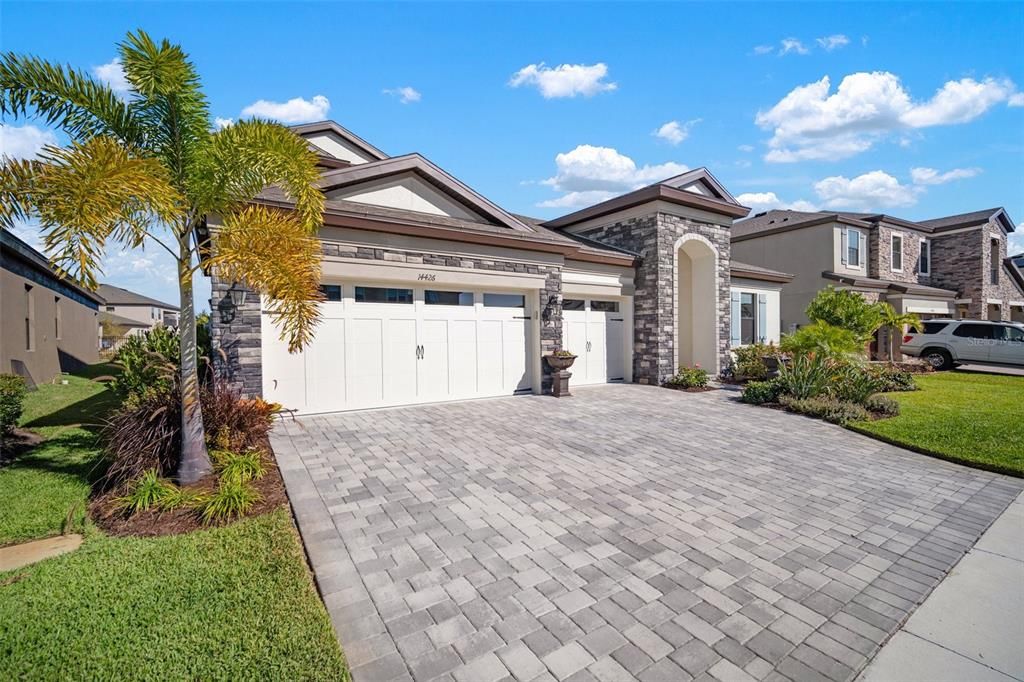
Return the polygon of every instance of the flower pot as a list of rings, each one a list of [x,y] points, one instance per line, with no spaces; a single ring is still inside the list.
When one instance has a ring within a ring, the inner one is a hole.
[[[570,368],[573,364],[577,356],[574,355],[570,356],[565,356],[549,355],[545,357],[552,370],[557,371],[561,371]]]

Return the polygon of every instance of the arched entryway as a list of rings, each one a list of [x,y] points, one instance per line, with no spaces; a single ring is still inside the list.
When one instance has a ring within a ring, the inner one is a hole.
[[[717,251],[707,239],[699,235],[685,235],[677,241],[675,251],[677,297],[676,302],[676,364],[690,366],[699,365],[714,375],[719,371],[718,341],[719,337],[718,312]]]

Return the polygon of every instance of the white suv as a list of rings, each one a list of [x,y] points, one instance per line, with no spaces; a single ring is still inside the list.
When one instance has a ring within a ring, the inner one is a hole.
[[[937,370],[947,370],[959,364],[982,364],[1006,366],[1024,366],[1024,324],[1013,322],[995,322],[991,321],[934,319],[923,322],[923,332],[909,332],[904,336],[901,351],[905,354],[924,358]]]

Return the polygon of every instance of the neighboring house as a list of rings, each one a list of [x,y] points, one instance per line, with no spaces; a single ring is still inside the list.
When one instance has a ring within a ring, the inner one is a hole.
[[[153,328],[150,323],[124,317],[102,309],[99,314],[100,332],[100,348],[104,351],[116,351],[128,337],[140,334]]]
[[[679,365],[699,364],[715,374],[730,361],[729,347],[745,341],[778,339],[779,289],[791,276],[762,267],[730,263],[730,229],[734,220],[748,214],[706,169],[694,170],[554,220],[540,221],[506,212],[417,153],[391,157],[333,121],[293,127],[319,155],[322,171],[320,186],[326,196],[322,242],[323,317],[313,341],[300,353],[290,354],[257,295],[211,271],[213,298],[211,327],[218,370],[240,389],[306,413],[545,391],[551,382],[542,356],[563,348],[579,355],[571,371],[574,385],[620,380],[655,384],[673,375]],[[271,186],[255,202],[288,210],[294,207],[282,191]],[[217,232],[217,216],[208,216],[204,231]]]
[[[95,294],[59,277],[51,267],[46,257],[6,230],[0,229],[0,347],[0,373],[13,373],[23,377],[32,385],[51,381],[62,372],[69,372],[98,361],[98,309],[101,299]]]
[[[817,292],[829,284],[858,291],[871,301],[886,300],[902,313],[915,313],[923,317],[949,317],[1000,320],[1019,319],[1024,312],[1024,287],[1019,272],[1007,254],[1008,235],[1016,229],[1005,210],[998,208],[924,221],[909,221],[882,214],[810,212],[779,210],[766,212],[737,223],[732,229],[732,252],[739,260],[794,273],[793,281],[783,288],[781,314],[784,333],[808,322],[804,310]]]
[[[178,323],[179,307],[144,296],[120,287],[107,284],[100,284],[97,292],[104,300],[103,310],[115,316],[136,322],[143,326],[132,324],[130,334],[140,333],[158,326],[177,327]]]

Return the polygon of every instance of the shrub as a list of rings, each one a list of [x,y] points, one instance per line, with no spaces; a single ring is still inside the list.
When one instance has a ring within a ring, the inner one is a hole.
[[[128,401],[109,415],[100,435],[105,447],[105,454],[109,465],[104,477],[105,487],[120,487],[138,479],[147,471],[154,470],[158,476],[167,477],[173,475],[177,467],[180,452],[180,406],[177,392],[148,392]]]
[[[889,365],[871,365],[868,370],[878,380],[880,387],[877,392],[895,392],[914,391],[918,389],[914,376],[911,372]]]
[[[741,395],[741,401],[751,404],[758,405],[777,402],[782,392],[782,384],[776,379],[765,381],[751,381],[746,384]]]
[[[823,419],[832,423],[843,425],[855,421],[864,421],[869,419],[870,415],[864,407],[853,403],[840,401],[830,397],[817,397],[801,399],[790,396],[781,396],[780,401],[788,410],[809,416]]]
[[[839,401],[850,402],[862,405],[869,397],[883,389],[883,382],[871,371],[865,366],[855,363],[837,366],[829,391],[831,395]]]
[[[215,492],[211,495],[204,498],[196,505],[202,520],[206,524],[220,522],[243,515],[257,502],[261,499],[259,493],[246,481],[235,478],[222,478]]]
[[[210,452],[211,458],[219,472],[221,479],[235,479],[246,481],[262,478],[266,472],[262,453],[258,450],[252,449],[242,453],[235,453],[227,451],[215,450]]]
[[[768,375],[768,370],[763,359],[764,357],[778,354],[778,350],[775,346],[757,343],[734,348],[732,352],[735,356],[734,373],[737,377],[743,377],[755,380],[765,379]]]
[[[164,480],[154,468],[144,472],[131,486],[127,494],[117,500],[118,506],[132,514],[154,508],[169,508],[169,503],[178,500],[178,488],[168,481]]]
[[[273,423],[274,414],[280,410],[280,406],[274,403],[269,403],[259,398],[251,399],[242,398],[238,390],[231,388],[223,382],[216,382],[212,388],[202,391],[202,408],[208,446],[212,449],[240,452],[261,447]]]
[[[900,415],[900,406],[897,401],[887,396],[881,395],[875,395],[868,398],[864,403],[864,408],[873,414],[884,417],[891,417]]]
[[[114,362],[121,368],[121,372],[112,383],[112,388],[123,398],[135,398],[151,392],[168,392],[174,389],[180,364],[179,350],[180,340],[177,331],[164,327],[157,327],[141,335],[128,337],[115,355]]]
[[[805,354],[812,353],[832,358],[841,359],[864,354],[864,344],[853,331],[824,322],[817,321],[783,337],[780,346],[784,352],[792,354]]]
[[[9,374],[0,374],[0,435],[9,434],[17,425],[23,411],[23,403],[27,388],[24,379],[20,376]]]
[[[677,374],[669,379],[667,383],[674,386],[685,388],[701,388],[706,387],[709,379],[708,372],[698,365],[691,367],[680,366]]]
[[[793,355],[789,363],[780,364],[778,380],[781,389],[781,393],[799,399],[814,398],[826,392],[835,374],[835,365],[830,359],[820,354],[809,353]]]
[[[867,302],[861,294],[848,289],[837,289],[832,286],[828,287],[818,292],[805,311],[809,321],[823,323],[849,331],[861,347],[868,342],[873,334],[883,324],[883,309],[878,305]]]

